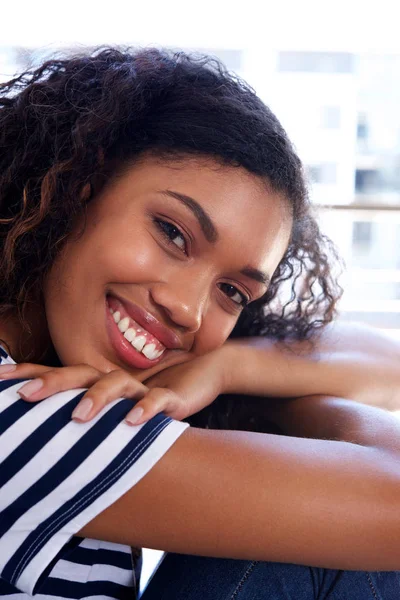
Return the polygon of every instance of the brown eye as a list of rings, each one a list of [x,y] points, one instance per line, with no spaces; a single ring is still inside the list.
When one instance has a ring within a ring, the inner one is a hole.
[[[167,240],[168,242],[173,244],[180,250],[186,254],[186,241],[180,229],[171,223],[167,221],[160,219],[153,219],[156,225]]]
[[[221,283],[223,284],[219,284],[220,289],[236,304],[240,306],[245,306],[249,301],[249,299],[234,286],[230,284],[226,283]]]

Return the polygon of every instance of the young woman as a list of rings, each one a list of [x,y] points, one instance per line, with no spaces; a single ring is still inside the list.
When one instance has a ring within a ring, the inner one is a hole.
[[[301,164],[277,119],[247,86],[224,71],[215,61],[151,50],[136,52],[107,49],[61,60],[54,60],[1,86],[0,107],[1,338],[3,343],[0,392],[0,511],[0,594],[24,598],[36,594],[47,598],[132,597],[138,560],[129,547],[151,547],[193,556],[168,555],[145,594],[145,598],[398,598],[400,551],[400,429],[397,419],[382,409],[347,400],[351,399],[394,407],[398,402],[398,347],[371,333],[328,329],[316,339],[316,332],[331,321],[339,292],[330,274],[329,248],[311,214]],[[219,396],[226,393],[196,418],[214,430],[191,427],[178,421],[211,404]],[[280,292],[286,285],[292,294],[287,303]],[[257,431],[216,431],[216,427]]]

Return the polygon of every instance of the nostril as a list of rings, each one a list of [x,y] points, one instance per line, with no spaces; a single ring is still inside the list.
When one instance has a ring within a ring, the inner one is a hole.
[[[192,333],[197,331],[200,327],[202,319],[202,304],[195,294],[190,294],[188,289],[181,285],[178,291],[175,287],[159,286],[154,286],[150,292],[151,297],[154,303],[165,312],[172,324],[176,327]]]

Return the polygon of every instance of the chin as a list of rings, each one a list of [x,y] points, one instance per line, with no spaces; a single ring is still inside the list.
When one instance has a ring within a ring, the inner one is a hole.
[[[121,369],[126,371],[139,381],[142,382],[159,373],[173,366],[179,365],[194,359],[195,356],[187,352],[178,351],[172,353],[163,360],[151,367],[146,369],[138,369],[127,365],[121,362],[115,357],[100,356],[92,354],[78,363],[73,364],[87,364],[97,369],[101,372],[105,374]]]

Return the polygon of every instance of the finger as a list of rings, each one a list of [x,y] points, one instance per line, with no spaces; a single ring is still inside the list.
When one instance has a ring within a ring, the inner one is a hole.
[[[17,392],[24,400],[35,401],[41,400],[59,392],[76,388],[85,388],[94,384],[104,374],[89,365],[77,365],[73,366],[57,368],[53,368],[43,372],[37,377],[22,386]]]
[[[29,363],[21,363],[16,365],[6,364],[0,365],[0,379],[5,379],[7,378],[12,379],[16,378],[27,379],[35,378],[48,371],[51,370],[51,367]]]
[[[167,388],[152,388],[135,406],[128,414],[125,419],[128,424],[133,425],[138,425],[147,421],[160,412],[164,412],[171,416],[184,401],[174,392]]]
[[[102,376],[85,394],[71,415],[73,419],[80,422],[85,422],[90,420],[96,415],[109,403],[121,397],[132,399],[140,399],[148,392],[148,388],[133,377],[133,376],[122,370],[116,370]]]

